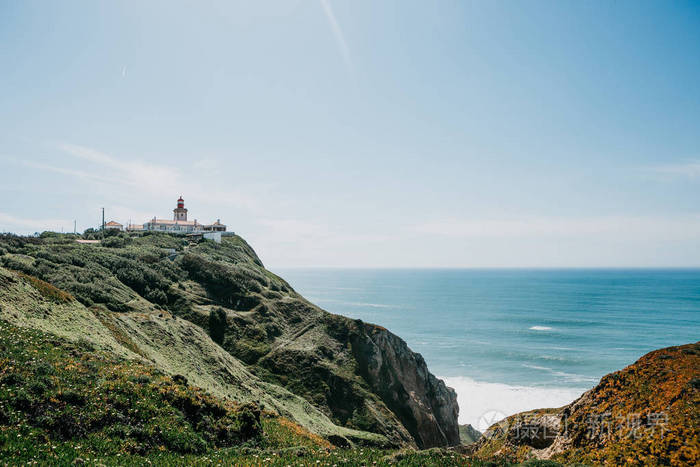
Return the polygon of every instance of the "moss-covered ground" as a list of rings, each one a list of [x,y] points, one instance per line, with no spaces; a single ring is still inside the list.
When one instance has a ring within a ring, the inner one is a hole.
[[[366,380],[353,342],[362,340],[365,331],[361,323],[324,312],[299,296],[284,280],[267,270],[250,246],[240,236],[225,237],[220,245],[211,241],[191,242],[180,236],[147,232],[140,236],[108,231],[100,244],[77,244],[77,236],[46,233],[39,238],[0,235],[0,281],[10,281],[15,294],[20,287],[35,289],[45,299],[39,314],[32,300],[21,299],[22,306],[15,305],[12,294],[0,292],[0,301],[9,304],[0,313],[13,322],[76,338],[88,334],[118,352],[147,357],[166,373],[183,373],[197,385],[221,396],[223,392],[242,402],[258,391],[266,392],[266,404],[310,430],[336,442],[338,446],[353,444],[399,447],[421,446],[419,432],[409,433],[406,427],[416,426],[409,410],[390,409],[380,395],[381,384],[373,386]],[[235,359],[228,367],[237,384],[229,384],[212,362],[223,361],[219,348]],[[245,388],[244,373],[268,384]],[[181,321],[195,325],[212,339],[203,340],[201,334]],[[198,358],[204,345],[211,358]],[[427,407],[432,403],[427,396],[420,403]],[[67,321],[68,313],[81,319]],[[456,420],[447,420],[440,423],[456,425]],[[303,404],[310,404],[315,410],[308,410]],[[299,397],[288,398],[290,392]]]
[[[169,377],[146,364],[115,357],[93,348],[87,342],[75,343],[44,332],[18,327],[4,321],[0,323],[0,465],[71,465],[77,463],[113,465],[206,465],[215,464],[238,465],[371,465],[375,464],[416,465],[496,465],[472,460],[456,452],[441,450],[417,451],[394,451],[370,448],[340,449],[289,420],[260,410],[253,404],[239,404],[217,398],[190,384],[182,376]]]

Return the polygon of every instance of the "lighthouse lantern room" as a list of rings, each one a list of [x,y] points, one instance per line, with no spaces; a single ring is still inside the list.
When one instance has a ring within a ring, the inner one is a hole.
[[[181,195],[180,197],[177,201],[177,208],[173,210],[174,214],[174,220],[177,221],[187,221],[187,211],[188,211],[184,206],[184,201]]]

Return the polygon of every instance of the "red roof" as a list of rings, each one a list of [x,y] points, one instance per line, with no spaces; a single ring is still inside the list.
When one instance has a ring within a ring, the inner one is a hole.
[[[152,219],[146,223],[153,224],[162,224],[187,225],[195,225],[195,222],[193,221],[171,220],[167,219]]]

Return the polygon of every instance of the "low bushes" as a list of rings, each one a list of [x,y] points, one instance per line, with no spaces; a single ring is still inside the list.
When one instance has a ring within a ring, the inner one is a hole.
[[[233,446],[258,439],[262,432],[259,408],[253,404],[238,405],[217,399],[198,388],[180,384],[144,364],[117,360],[107,355],[84,351],[81,347],[38,332],[25,330],[0,321],[0,346],[6,349],[0,363],[0,458],[9,459],[36,443],[46,445],[46,452],[51,452],[50,445],[63,441],[75,441],[89,451],[146,453],[163,449],[180,453],[202,453],[212,448]]]
[[[72,295],[59,289],[48,283],[42,280],[19,271],[18,274],[33,286],[41,295],[50,300],[57,303],[67,303],[75,300]]]
[[[259,302],[251,294],[261,292],[266,284],[266,278],[256,270],[246,267],[245,263],[237,264],[230,264],[214,261],[195,254],[185,254],[180,261],[181,267],[188,272],[190,277],[203,285],[210,295],[225,306],[245,310],[253,308]]]

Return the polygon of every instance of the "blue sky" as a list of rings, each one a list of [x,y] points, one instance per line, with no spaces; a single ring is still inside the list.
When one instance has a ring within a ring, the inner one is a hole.
[[[0,231],[72,230],[75,219],[80,230],[98,224],[102,205],[110,218],[123,222],[170,216],[177,197],[183,194],[191,217],[206,222],[219,218],[251,243],[268,266],[437,267],[583,267],[700,266],[700,3],[679,1],[523,2],[293,0],[277,2],[0,2],[0,166],[2,170]]]

